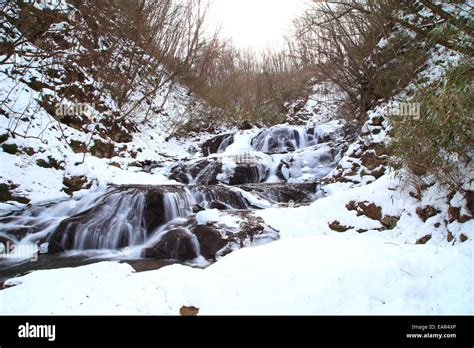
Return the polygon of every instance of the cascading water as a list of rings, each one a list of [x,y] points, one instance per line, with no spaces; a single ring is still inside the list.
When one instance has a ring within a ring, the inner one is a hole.
[[[169,178],[185,184],[202,185],[215,185],[219,183],[230,185],[238,185],[250,183],[301,183],[316,182],[326,175],[336,166],[339,159],[337,154],[340,149],[335,141],[336,137],[342,136],[340,125],[334,124],[316,127],[294,126],[287,125],[274,127],[261,131],[254,129],[234,134],[222,134],[206,141],[202,146],[202,152],[210,157],[183,162],[171,168]],[[238,158],[248,158],[253,159],[252,163],[241,162]]]
[[[252,140],[252,146],[253,150],[271,154],[289,152],[308,147],[317,144],[319,140],[317,128],[308,129],[303,127],[283,126],[285,127],[278,126],[263,131]]]
[[[2,238],[21,243],[40,243],[48,242],[51,248],[63,250],[119,250],[126,247],[137,247],[145,245],[167,230],[167,226],[193,214],[194,209],[210,209],[217,205],[222,209],[239,210],[254,209],[258,207],[251,204],[244,192],[223,186],[210,187],[200,186],[138,186],[136,187],[120,187],[111,189],[105,193],[96,193],[76,201],[62,202],[50,205],[47,209],[36,207],[13,213],[0,218],[0,227],[3,231]]]
[[[227,148],[234,140],[234,135],[230,134],[226,136],[221,143],[218,148],[217,153],[223,153]]]
[[[62,236],[59,244],[66,247],[71,250],[106,249],[114,250],[130,246],[135,246],[143,244],[147,238],[147,232],[143,217],[146,197],[143,192],[138,192],[135,190],[128,190],[124,192],[114,191],[109,193],[95,206],[89,210],[72,217],[64,221],[59,225],[58,230]],[[86,221],[83,217],[87,217]]]

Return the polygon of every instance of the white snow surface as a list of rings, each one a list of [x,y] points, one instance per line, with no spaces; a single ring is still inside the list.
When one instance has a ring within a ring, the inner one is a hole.
[[[452,249],[440,249],[430,246],[401,245],[368,236],[359,238],[333,234],[329,236],[313,236],[284,240],[261,246],[238,250],[206,269],[198,269],[177,265],[170,266],[154,271],[135,273],[130,265],[106,262],[76,268],[40,271],[13,280],[18,285],[0,292],[0,308],[2,314],[43,314],[47,315],[94,314],[159,314],[178,315],[181,306],[194,306],[200,309],[199,315],[262,314],[473,314],[472,297],[472,260]]]
[[[204,225],[208,223],[209,222],[215,222],[219,221],[220,215],[219,210],[217,209],[209,209],[207,210],[201,211],[196,214],[196,217],[198,224]]]

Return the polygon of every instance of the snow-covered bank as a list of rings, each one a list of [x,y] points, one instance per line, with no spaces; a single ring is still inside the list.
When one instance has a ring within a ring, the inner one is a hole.
[[[347,226],[345,234],[357,238],[362,233],[376,236],[399,243],[415,244],[419,239],[427,235],[432,236],[426,243],[431,245],[449,247],[456,243],[456,247],[462,249],[465,254],[472,257],[472,233],[474,229],[474,219],[461,224],[457,220],[445,225],[441,222],[450,220],[449,202],[446,198],[447,193],[435,185],[428,190],[421,200],[412,197],[409,187],[402,188],[402,183],[391,174],[387,174],[370,184],[349,189],[348,184],[336,183],[325,187],[328,196],[315,202],[309,206],[292,209],[268,209],[257,212],[265,221],[280,231],[281,238],[297,238],[305,236],[334,234],[329,225],[337,220],[341,226]],[[370,202],[376,210],[380,208],[380,218],[369,217],[350,208],[350,202]],[[438,213],[424,221],[418,216],[419,207],[427,206],[431,203]],[[385,227],[382,222],[385,215],[394,218],[397,222],[393,228]],[[458,243],[462,234],[469,238],[465,243]],[[458,203],[464,212],[464,203],[461,196]],[[447,238],[448,232],[452,234],[452,238]],[[450,201],[454,205],[455,197]]]
[[[267,245],[239,250],[225,257],[215,264],[204,270],[175,265],[144,273],[134,273],[130,265],[107,262],[77,268],[40,271],[10,281],[20,285],[0,291],[0,313],[5,314],[146,314],[163,314],[178,315],[181,306],[196,306],[202,315],[229,314],[473,314],[473,259],[461,254],[454,248],[441,248],[399,244],[369,236],[352,238],[348,235],[324,235],[277,241]]]

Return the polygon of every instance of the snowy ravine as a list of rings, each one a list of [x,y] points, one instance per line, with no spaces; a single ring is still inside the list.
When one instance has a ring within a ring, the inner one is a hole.
[[[170,85],[170,93],[158,93],[151,105],[162,106],[161,112],[145,121],[142,114],[148,108],[145,102],[138,110],[137,126],[125,140],[99,135],[94,129],[101,124],[92,111],[89,125],[76,129],[54,118],[39,102],[41,94],[29,85],[46,77],[30,66],[19,79],[8,65],[0,66],[0,145],[0,184],[4,195],[0,207],[0,314],[108,314],[179,315],[182,306],[198,308],[200,314],[474,314],[473,195],[451,194],[434,182],[419,192],[403,183],[387,164],[386,144],[389,130],[384,104],[371,111],[359,137],[334,115],[336,108],[323,102],[329,95],[317,92],[338,93],[324,82],[314,87],[314,93],[289,123],[268,128],[251,125],[218,130],[222,134],[191,134],[186,139],[169,138],[170,131],[163,125],[188,116],[200,105],[183,85]],[[432,63],[444,57],[433,55],[424,74],[435,80],[443,71]],[[466,172],[464,191],[474,193],[473,172]],[[113,100],[105,95],[103,103],[111,113],[118,110]],[[151,261],[151,267],[134,267],[135,262]],[[5,249],[12,244],[18,247],[9,254]],[[145,92],[137,87],[135,101]],[[306,113],[311,117],[299,119],[298,113]],[[36,50],[33,44],[25,43],[26,49]],[[85,73],[92,86],[97,82]],[[26,262],[32,255],[38,262]]]
[[[153,315],[160,314],[179,315],[182,306],[199,308],[199,315],[232,314],[474,314],[473,295],[474,263],[472,257],[473,218],[463,223],[452,221],[448,226],[453,239],[446,238],[446,229],[433,227],[448,218],[449,206],[458,206],[463,217],[470,214],[465,199],[455,196],[449,203],[443,190],[435,184],[423,192],[420,199],[414,198],[410,188],[403,185],[387,167],[381,176],[376,167],[370,172],[364,165],[364,156],[360,156],[360,144],[356,141],[351,144],[343,157],[337,159],[337,167],[326,161],[321,162],[334,168],[325,178],[323,186],[312,204],[286,208],[254,193],[244,193],[247,203],[258,208],[252,212],[278,233],[279,241],[267,240],[265,245],[249,242],[244,249],[232,248],[232,253],[220,255],[216,262],[203,269],[176,264],[150,271],[136,272],[130,264],[113,261],[100,262],[80,267],[37,271],[7,280],[0,292],[0,314],[130,314]],[[232,144],[207,157],[225,163],[219,171],[205,172],[224,181],[231,179],[237,164],[231,160],[235,154],[251,151],[271,173],[276,159],[281,160],[282,153],[268,154],[252,149],[252,140],[262,131],[255,129],[238,132]],[[162,184],[179,184],[166,178],[177,164],[190,169],[205,156],[198,153],[194,159],[170,163],[139,173],[145,177],[164,178]],[[196,215],[198,225],[220,221],[228,225],[235,225],[235,216],[209,206],[205,198],[200,204],[206,209]],[[305,169],[304,161],[293,161],[293,172],[303,183],[308,174],[312,181],[321,168],[313,165]],[[93,193],[81,192],[72,208],[56,207],[57,211],[76,209],[104,193],[100,190]],[[438,213],[422,221],[417,209],[433,205]],[[351,173],[355,160],[368,173]],[[377,109],[366,124],[369,129],[381,112]],[[332,124],[322,126],[322,130],[333,132],[339,128]],[[176,205],[170,217],[176,217],[184,207]],[[293,149],[292,159],[308,149]],[[370,204],[380,216],[376,218],[366,208]],[[306,158],[321,158],[317,153],[314,148]],[[378,138],[371,138],[371,142],[383,141],[385,129]],[[341,171],[345,174],[346,180],[335,180]],[[428,234],[431,238],[423,244],[416,244]],[[193,182],[198,179],[191,175],[182,178]],[[397,222],[388,228],[386,218]],[[322,146],[304,142],[305,146]],[[183,209],[193,207],[194,201]],[[274,181],[268,174],[265,180]],[[120,252],[112,256],[120,258]]]

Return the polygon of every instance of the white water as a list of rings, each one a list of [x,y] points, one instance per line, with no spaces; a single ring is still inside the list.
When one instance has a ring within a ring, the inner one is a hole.
[[[259,200],[249,201],[249,194],[237,189],[229,188],[225,189],[208,187],[162,186],[163,210],[155,213],[164,215],[164,222],[153,231],[147,231],[144,214],[146,207],[146,191],[137,188],[119,189],[111,189],[106,192],[98,191],[85,196],[81,199],[54,203],[47,206],[38,206],[11,214],[0,219],[0,227],[2,231],[7,231],[14,229],[27,228],[30,233],[23,238],[14,238],[11,233],[0,233],[0,236],[10,240],[15,244],[34,252],[38,251],[37,245],[42,242],[47,241],[61,225],[61,221],[65,226],[59,244],[68,246],[67,250],[83,251],[100,250],[121,251],[135,257],[143,247],[149,246],[160,239],[170,228],[184,222],[186,218],[193,214],[193,207],[199,206],[203,209],[209,209],[213,202],[221,202],[230,210],[251,208],[253,203],[259,204]],[[197,239],[192,237],[195,250],[199,256],[199,247]],[[76,223],[74,220],[86,214],[86,223],[83,223],[84,217]],[[18,253],[18,258],[29,258],[31,253],[22,256]],[[11,254],[9,258],[15,258],[15,254]],[[72,223],[64,224],[66,219]]]
[[[317,144],[319,138],[317,128],[309,129],[304,127],[290,126],[276,126],[263,131],[256,137],[252,141],[252,146],[254,150],[270,154],[288,152],[305,148]]]

